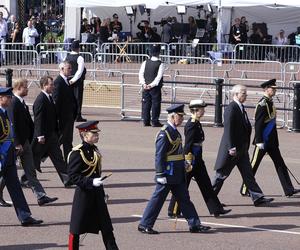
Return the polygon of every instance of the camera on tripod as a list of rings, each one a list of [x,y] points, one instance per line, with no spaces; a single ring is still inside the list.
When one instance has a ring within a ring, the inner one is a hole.
[[[161,21],[154,21],[154,25],[158,25],[163,26],[166,24],[168,23],[166,22],[168,22],[166,18],[162,18]]]

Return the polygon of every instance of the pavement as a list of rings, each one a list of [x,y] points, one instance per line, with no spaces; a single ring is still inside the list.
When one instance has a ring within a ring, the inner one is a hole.
[[[266,196],[276,199],[269,207],[254,207],[250,197],[240,197],[239,190],[242,180],[236,167],[226,181],[219,195],[220,200],[233,210],[228,215],[216,218],[210,215],[195,181],[190,184],[190,195],[203,224],[211,226],[212,230],[205,234],[189,234],[186,221],[182,219],[175,220],[167,218],[167,207],[170,196],[164,206],[153,229],[160,231],[160,235],[144,235],[137,231],[139,221],[145,207],[154,190],[154,144],[155,136],[159,129],[150,127],[143,127],[142,122],[132,121],[121,121],[118,109],[93,109],[84,109],[83,113],[85,118],[100,120],[100,138],[98,146],[103,156],[103,170],[105,174],[111,172],[112,176],[105,180],[105,191],[109,196],[108,205],[114,228],[115,236],[120,250],[167,250],[230,249],[265,250],[300,249],[300,194],[290,198],[285,197],[272,162],[268,156],[265,157],[257,173],[257,180]],[[0,250],[14,250],[67,249],[70,217],[74,188],[68,189],[64,188],[51,162],[47,160],[42,166],[43,173],[37,174],[49,197],[57,196],[59,201],[47,206],[39,207],[31,189],[23,189],[34,218],[45,220],[43,225],[35,227],[21,227],[13,208],[0,208]],[[300,153],[299,144],[300,134],[289,132],[283,128],[279,130],[280,149],[287,165],[296,178],[300,179]],[[213,168],[223,129],[211,127],[204,127],[206,138],[204,145],[204,158],[210,177],[214,175]],[[80,249],[84,250],[105,249],[100,235],[89,234],[82,235]],[[76,130],[74,136],[74,146],[81,142]],[[6,200],[11,200],[5,188],[4,196]],[[293,179],[295,188],[300,188]],[[249,150],[251,155],[253,147]],[[179,131],[184,131],[182,126]]]

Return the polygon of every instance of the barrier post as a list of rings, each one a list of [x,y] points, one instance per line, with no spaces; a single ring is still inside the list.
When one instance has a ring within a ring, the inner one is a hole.
[[[300,132],[300,83],[296,83],[294,86],[294,95],[293,112],[293,126],[292,130],[295,132]]]
[[[223,127],[222,120],[222,91],[224,79],[215,79],[216,88],[215,105],[215,113],[214,126],[217,127]]]
[[[6,78],[6,87],[12,87],[12,82],[13,70],[8,68],[8,69],[5,70]]]

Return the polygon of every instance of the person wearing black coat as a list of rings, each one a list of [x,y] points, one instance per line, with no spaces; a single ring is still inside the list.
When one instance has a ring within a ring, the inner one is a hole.
[[[101,231],[102,236],[105,247],[108,250],[118,250],[118,249],[113,232],[113,227],[105,199],[105,195],[103,185],[103,180],[101,177],[102,168],[101,161],[102,157],[96,145],[99,139],[99,130],[97,126],[98,121],[89,121],[76,126],[79,130],[82,139],[82,143],[72,149],[68,157],[68,172],[70,179],[76,186],[73,202],[72,209],[70,226],[69,245],[69,250],[75,250],[79,249],[79,238],[80,234],[89,233],[97,234]]]
[[[55,79],[54,83],[55,87],[53,93],[53,99],[55,104],[59,126],[59,143],[63,145],[63,150],[65,162],[67,159],[67,157],[72,148],[74,125],[75,120],[77,115],[77,102],[74,95],[72,87],[69,83],[67,78],[71,75],[71,64],[66,61],[59,64],[60,71],[60,75]]]
[[[32,150],[34,154],[34,161],[36,168],[40,168],[41,160],[45,155],[49,156],[61,180],[65,186],[69,185],[69,180],[67,172],[66,164],[63,158],[61,150],[59,146],[58,137],[58,125],[56,111],[52,96],[51,95],[54,89],[54,85],[52,77],[48,76],[43,76],[40,80],[40,85],[42,90],[35,100],[33,105],[34,121],[34,132],[32,146]]]
[[[0,177],[4,178],[6,182],[7,189],[11,198],[17,216],[22,226],[30,226],[37,225],[43,223],[43,221],[34,219],[31,215],[31,212],[29,208],[22,189],[17,175],[16,160],[16,152],[14,142],[13,127],[11,122],[7,114],[7,109],[11,103],[12,92],[12,88],[6,88],[0,87]]]
[[[287,167],[281,155],[279,147],[279,143],[277,130],[276,125],[276,109],[273,102],[272,98],[276,93],[276,79],[272,79],[261,84],[261,86],[264,90],[264,95],[257,104],[255,112],[255,135],[253,143],[255,147],[252,158],[251,163],[254,175],[255,175],[262,160],[266,153],[270,156],[273,162],[285,195],[288,197],[294,196],[293,195],[300,192],[300,189],[295,189],[291,181],[288,171]],[[246,185],[243,184],[241,188],[241,195],[248,195],[248,191]]]
[[[245,86],[241,85],[236,85],[232,88],[233,100],[225,109],[224,116],[224,132],[221,141],[215,165],[216,174],[212,185],[217,195],[219,193],[225,180],[230,174],[234,167],[237,166],[243,180],[249,188],[249,192],[255,206],[268,203],[274,200],[271,198],[265,198],[263,193],[256,181],[253,174],[250,162],[248,151],[250,143],[251,130],[252,128],[243,104],[246,100],[247,96],[247,90]]]
[[[204,110],[207,105],[203,100],[191,100],[189,107],[192,115],[190,119],[187,122],[184,128],[185,140],[184,150],[186,165],[186,178],[187,186],[188,188],[190,183],[193,176],[198,186],[210,213],[217,217],[222,214],[226,214],[230,212],[230,209],[226,210],[223,207],[212,187],[210,179],[206,169],[205,163],[202,157],[202,144],[205,139],[204,131],[200,122],[200,118],[204,115]],[[180,208],[173,194],[168,208],[168,215],[171,217],[180,215]]]
[[[12,102],[7,110],[14,127],[14,139],[15,147],[17,148],[20,162],[25,174],[21,178],[21,182],[28,185],[32,190],[37,199],[38,205],[43,205],[57,200],[57,198],[51,198],[47,196],[45,191],[37,177],[36,170],[34,163],[32,149],[31,144],[33,137],[34,124],[30,114],[29,109],[25,102],[24,97],[28,96],[28,81],[25,79],[19,78],[21,79],[16,79],[13,83],[13,91],[14,95],[12,98]]]

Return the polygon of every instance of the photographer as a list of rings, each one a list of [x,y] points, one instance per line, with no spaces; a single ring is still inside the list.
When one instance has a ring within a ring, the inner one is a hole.
[[[153,31],[149,24],[149,21],[147,20],[142,20],[142,21],[138,23],[137,28],[142,32],[138,32],[137,35],[141,42],[150,42],[150,40],[154,32]],[[144,25],[141,24],[143,23]]]
[[[163,18],[161,22],[162,28],[161,42],[166,43],[171,43],[173,39],[174,35],[174,34],[172,26],[172,17],[169,16],[165,21]]]

